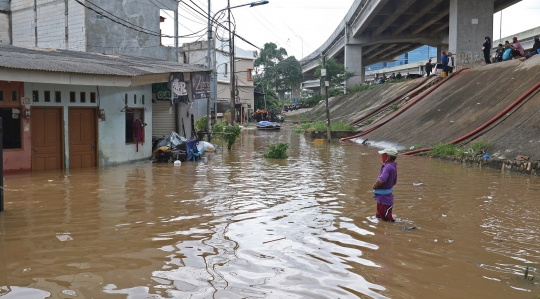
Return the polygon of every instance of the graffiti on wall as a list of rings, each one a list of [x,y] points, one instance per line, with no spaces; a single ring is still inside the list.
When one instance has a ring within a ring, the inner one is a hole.
[[[187,93],[186,84],[182,73],[172,73],[170,77],[171,97],[171,102],[174,103],[189,103],[189,98]]]
[[[456,69],[454,70],[458,70],[464,68],[472,68],[480,66],[485,65],[485,61],[483,55],[483,53],[479,52],[464,52],[466,53],[461,53],[457,55],[456,64]]]
[[[153,84],[152,85],[152,93],[155,94],[155,99],[161,101],[170,101],[171,99],[171,92],[168,86],[168,83],[155,83]]]
[[[207,73],[191,73],[192,93],[192,100],[207,98],[210,96],[210,81],[209,74]]]

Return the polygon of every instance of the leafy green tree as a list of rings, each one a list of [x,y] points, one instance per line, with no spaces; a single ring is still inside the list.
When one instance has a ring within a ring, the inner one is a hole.
[[[287,52],[284,48],[280,48],[274,43],[266,43],[263,48],[260,52],[255,51],[255,58],[254,65],[256,69],[256,73],[258,74],[263,71],[274,66],[285,59],[287,56]]]
[[[274,67],[269,71],[275,79],[274,85],[278,91],[281,90],[291,90],[293,86],[297,84],[301,81],[303,77],[302,68],[300,62],[293,56],[291,56],[280,62]]]
[[[266,92],[266,90],[275,86],[275,82],[277,78],[277,73],[273,71],[274,67],[287,58],[287,51],[283,48],[279,47],[274,43],[266,43],[263,48],[260,52],[255,52],[255,59],[254,63],[255,71],[255,78],[259,78],[261,83],[260,86],[262,92]]]
[[[343,64],[338,63],[334,58],[330,58],[326,60],[327,81],[330,81],[330,88],[337,88],[345,81],[349,79],[355,75],[355,74],[346,70]],[[320,77],[322,65],[322,61],[319,61],[319,65],[315,72],[315,77]]]

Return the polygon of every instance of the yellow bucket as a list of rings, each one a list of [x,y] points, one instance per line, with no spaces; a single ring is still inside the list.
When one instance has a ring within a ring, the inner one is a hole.
[[[443,78],[446,78],[447,77],[447,73],[443,71],[441,74],[442,79]]]
[[[315,145],[324,145],[324,139],[315,139],[314,142]]]

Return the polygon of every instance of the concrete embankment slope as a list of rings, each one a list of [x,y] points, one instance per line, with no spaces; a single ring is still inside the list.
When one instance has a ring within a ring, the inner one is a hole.
[[[464,71],[446,82],[411,108],[374,131],[361,138],[373,141],[388,141],[407,148],[415,145],[432,146],[441,142],[446,143],[456,139],[476,129],[501,112],[540,81],[540,54],[524,62],[516,60],[490,65]],[[518,155],[530,156],[532,160],[540,160],[540,94],[533,94],[521,106],[507,114],[503,120],[494,124],[475,138],[466,140],[468,143],[480,140],[493,143],[492,156],[511,159]]]
[[[336,96],[329,99],[329,109],[332,122],[338,122],[342,121],[349,123],[370,112],[374,109],[390,101],[398,96],[412,90],[426,79],[416,79],[397,83],[385,84],[375,87],[372,89],[350,94]],[[323,100],[319,105],[313,108],[307,115],[312,121],[326,121],[325,103]]]

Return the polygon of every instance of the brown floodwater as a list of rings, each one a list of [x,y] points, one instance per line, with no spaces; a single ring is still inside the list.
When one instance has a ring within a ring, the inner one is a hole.
[[[540,294],[537,275],[540,258],[540,179],[516,174],[507,174],[418,157],[398,157],[399,180],[395,190],[395,223],[378,222],[374,217],[375,207],[371,187],[380,169],[380,157],[374,148],[354,144],[318,146],[289,130],[278,132],[259,132],[253,129],[243,131],[242,137],[231,152],[208,154],[208,164],[192,162],[177,165],[145,162],[72,172],[67,176],[57,172],[7,175],[5,179],[5,211],[0,214],[0,298],[127,298],[132,299],[159,298],[537,298]],[[262,155],[268,146],[281,141],[291,143],[289,159],[281,161],[265,160]],[[527,266],[532,281],[523,279]]]

